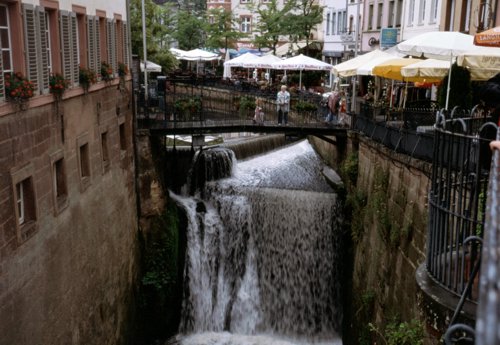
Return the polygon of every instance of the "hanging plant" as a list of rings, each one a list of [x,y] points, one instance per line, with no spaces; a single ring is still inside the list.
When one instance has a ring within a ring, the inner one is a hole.
[[[120,62],[118,65],[118,73],[119,77],[125,77],[128,73],[128,66],[124,63]]]
[[[79,69],[79,82],[80,84],[83,88],[86,94],[88,91],[89,87],[97,81],[96,74],[94,71],[84,67],[80,66]]]
[[[57,100],[63,99],[62,98],[62,97],[65,91],[69,86],[69,82],[64,78],[64,76],[58,73],[57,73],[50,75],[49,83],[49,87],[50,93],[52,93],[56,99]]]
[[[104,82],[109,82],[113,80],[114,79],[113,70],[111,66],[111,65],[106,62],[102,61],[101,66],[100,72],[102,80],[106,81]]]
[[[16,104],[20,107],[21,111],[25,109],[30,98],[34,96],[35,88],[33,82],[24,77],[20,72],[15,73],[7,74],[5,76],[5,88],[7,100]]]

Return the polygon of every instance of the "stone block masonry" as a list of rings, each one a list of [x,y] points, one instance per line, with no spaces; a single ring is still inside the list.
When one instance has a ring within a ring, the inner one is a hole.
[[[119,91],[115,85],[107,85],[87,94],[80,94],[57,103],[43,102],[25,111],[0,115],[0,345],[63,344],[125,344],[130,338],[138,260],[136,202],[134,184],[134,160],[132,140],[132,114],[128,95]]]

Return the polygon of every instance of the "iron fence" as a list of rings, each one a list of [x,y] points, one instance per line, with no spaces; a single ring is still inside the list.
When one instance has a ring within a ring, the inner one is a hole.
[[[182,79],[169,80],[164,94],[161,95],[162,99],[156,102],[150,99],[148,103],[139,104],[139,117],[160,120],[172,123],[179,123],[218,121],[222,122],[237,121],[251,121],[254,115],[256,101],[259,101],[264,113],[264,120],[268,122],[277,123],[278,119],[276,103],[277,85],[275,89],[258,87],[258,85],[246,85],[230,83],[218,80],[186,78]],[[291,92],[289,122],[296,124],[319,124],[323,122],[327,113],[327,108],[322,95],[308,92]]]
[[[465,241],[472,236],[483,237],[487,190],[491,160],[490,141],[495,138],[497,126],[486,118],[470,117],[475,112],[465,112],[469,117],[459,118],[442,111],[438,115],[434,132],[434,141],[433,166],[429,196],[429,228],[426,266],[429,274],[437,283],[450,292],[459,296],[463,294],[472,274],[473,268],[479,259],[478,241]],[[478,301],[478,280],[475,279],[465,297],[471,301]]]

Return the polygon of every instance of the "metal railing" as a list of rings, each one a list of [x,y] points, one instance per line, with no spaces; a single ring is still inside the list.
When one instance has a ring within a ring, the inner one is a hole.
[[[445,111],[439,113],[434,132],[435,139],[434,144],[433,166],[429,199],[429,227],[426,268],[431,277],[441,286],[458,297],[467,292],[465,298],[474,303],[478,298],[478,278],[470,284],[470,289],[466,291],[467,284],[471,281],[474,266],[480,258],[478,241],[465,241],[471,236],[482,238],[484,231],[484,224],[490,165],[491,161],[490,141],[495,138],[497,126],[483,117],[472,117],[458,118],[451,115],[447,120]]]
[[[188,78],[182,79],[168,80],[166,93],[161,95],[159,100],[150,99],[147,105],[139,102],[139,119],[145,118],[166,121],[170,123],[182,123],[216,121],[225,122],[244,121],[251,121],[254,115],[255,104],[256,100],[260,100],[264,113],[264,121],[272,123],[277,123],[278,118],[275,100],[277,89],[264,88],[252,84],[246,85],[230,83],[219,80],[193,79]],[[306,92],[291,92],[291,97],[289,117],[289,121],[295,124],[322,125],[327,114],[327,107],[321,94]]]

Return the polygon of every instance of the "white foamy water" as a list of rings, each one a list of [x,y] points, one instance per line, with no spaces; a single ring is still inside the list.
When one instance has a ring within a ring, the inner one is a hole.
[[[184,344],[341,344],[336,331],[341,325],[340,299],[336,253],[340,245],[334,232],[339,226],[339,213],[336,197],[320,174],[321,162],[307,142],[302,142],[284,149],[236,164],[233,177],[206,183],[203,200],[172,195],[185,209],[188,217],[187,250],[185,273],[185,289],[180,330],[177,342]]]

